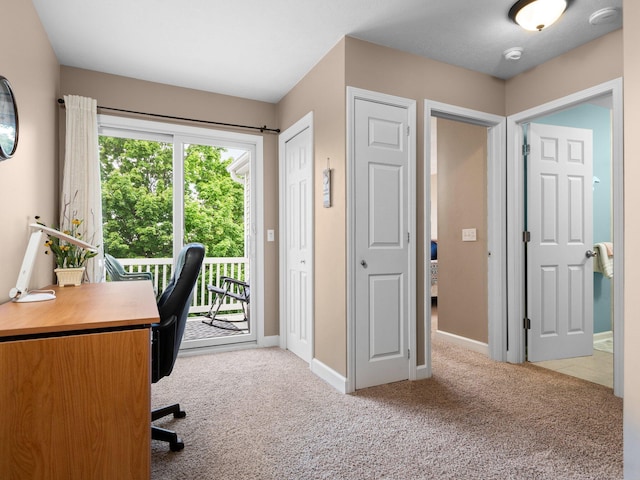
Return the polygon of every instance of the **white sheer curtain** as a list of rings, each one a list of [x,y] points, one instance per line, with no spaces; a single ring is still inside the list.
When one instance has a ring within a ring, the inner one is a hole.
[[[70,229],[69,221],[75,218],[83,221],[80,229],[84,240],[100,247],[100,253],[87,262],[86,271],[89,282],[99,282],[103,280],[103,251],[102,210],[97,120],[97,100],[85,97],[65,95],[66,122],[65,156],[61,197],[60,228]]]

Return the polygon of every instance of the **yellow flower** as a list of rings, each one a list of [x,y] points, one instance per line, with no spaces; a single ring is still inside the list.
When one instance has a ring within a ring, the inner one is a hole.
[[[53,256],[58,268],[72,268],[84,266],[86,261],[96,256],[96,252],[90,251],[69,243],[65,240],[50,236],[47,241],[43,242],[46,249],[45,254]],[[76,218],[73,219],[65,214],[62,223],[66,223],[68,229],[63,229],[61,225],[58,229],[66,234],[76,238],[83,238],[85,232],[80,232],[81,225],[83,224],[83,220]],[[43,225],[45,224],[38,221],[39,224]],[[39,220],[38,216],[35,220]]]

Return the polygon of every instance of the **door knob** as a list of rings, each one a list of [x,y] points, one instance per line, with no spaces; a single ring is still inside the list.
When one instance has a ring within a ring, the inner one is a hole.
[[[367,262],[365,260],[361,260],[360,264],[365,268],[367,268]]]
[[[591,250],[587,250],[585,254],[587,258],[591,258],[597,256],[597,252],[595,252]]]

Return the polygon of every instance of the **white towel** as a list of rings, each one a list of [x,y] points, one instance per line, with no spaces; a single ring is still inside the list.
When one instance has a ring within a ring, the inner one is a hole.
[[[594,259],[594,272],[602,273],[605,277],[610,279],[613,278],[613,263],[612,256],[609,255],[609,251],[612,251],[612,247],[608,247],[605,243],[598,243],[594,245],[594,251],[598,254]]]

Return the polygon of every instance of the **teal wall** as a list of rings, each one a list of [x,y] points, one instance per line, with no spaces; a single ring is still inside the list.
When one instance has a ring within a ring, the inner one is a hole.
[[[611,177],[611,114],[610,109],[590,104],[585,104],[535,120],[533,123],[539,123],[589,129],[593,130],[593,175],[599,178],[601,182],[594,185],[593,196],[593,233],[594,243],[613,241],[611,228],[612,224]],[[594,333],[612,330],[611,311],[611,280],[604,277],[599,273],[594,273]]]

